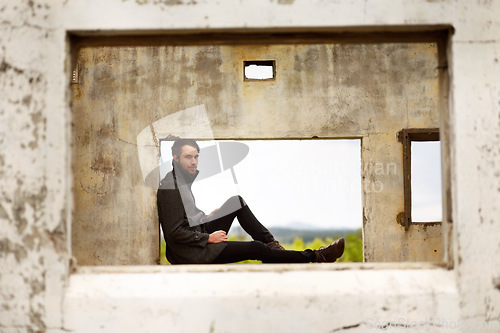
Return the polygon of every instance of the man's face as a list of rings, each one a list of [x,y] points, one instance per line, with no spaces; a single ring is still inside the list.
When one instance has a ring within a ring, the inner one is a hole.
[[[180,156],[174,155],[174,160],[178,162],[187,173],[194,175],[197,170],[198,160],[199,154],[196,148],[189,145],[184,145],[181,150]]]

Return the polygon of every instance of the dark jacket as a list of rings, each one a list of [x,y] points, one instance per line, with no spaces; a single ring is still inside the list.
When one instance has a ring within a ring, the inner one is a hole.
[[[204,231],[204,227],[201,223],[206,219],[206,215],[196,207],[194,197],[191,191],[191,186],[198,173],[194,176],[187,173],[174,161],[174,171],[169,172],[161,182],[157,194],[157,201],[159,221],[161,225],[166,243],[166,256],[169,262],[173,264],[207,264],[212,262],[220,253],[225,247],[226,243],[208,243],[209,234]]]

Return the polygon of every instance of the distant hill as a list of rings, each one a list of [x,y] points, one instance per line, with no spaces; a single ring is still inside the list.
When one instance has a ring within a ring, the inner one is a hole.
[[[278,228],[288,229],[303,230],[320,230],[325,229],[320,227],[306,223],[295,221],[279,227],[275,227]]]
[[[356,229],[343,228],[341,229],[326,229],[318,228],[314,227],[310,229],[306,229],[303,225],[300,229],[296,228],[282,227],[271,227],[269,228],[277,240],[278,240],[282,243],[292,243],[296,237],[301,237],[304,242],[309,242],[317,238],[321,238],[321,239],[329,237],[333,239],[340,237],[344,237],[348,234],[356,233]],[[233,235],[237,237],[247,236],[246,239],[250,239],[250,237],[243,231],[239,225],[234,225],[231,229],[229,235]]]

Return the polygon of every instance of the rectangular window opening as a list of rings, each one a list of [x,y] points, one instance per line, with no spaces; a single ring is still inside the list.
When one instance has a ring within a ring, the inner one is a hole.
[[[345,237],[347,246],[340,262],[363,262],[361,179],[361,140],[357,139],[344,140],[220,140],[198,141],[200,148],[198,169],[200,180],[193,183],[192,188],[197,207],[207,213],[222,205],[230,196],[241,195],[259,221],[270,230],[286,249],[293,250],[315,249],[329,244],[338,237]],[[172,168],[171,140],[160,140],[160,178],[164,177]],[[251,240],[250,236],[244,232],[235,218],[228,236],[230,240]],[[165,259],[165,243],[162,236],[161,264],[169,264]]]
[[[243,61],[244,73],[244,80],[271,80],[275,78],[276,71],[275,64],[275,60],[258,60],[254,61]]]
[[[404,129],[399,133],[403,146],[404,190],[404,204],[405,208],[403,220],[399,222],[407,228],[413,223],[438,223],[442,222],[442,190],[441,167],[441,147],[439,139],[439,129],[434,128],[430,129]]]
[[[208,212],[229,195],[241,194],[266,226],[277,228],[290,224],[307,228],[321,228],[321,223],[342,220],[329,214],[309,219],[288,219],[286,223],[264,213],[256,201],[273,204],[272,200],[253,199],[245,184],[242,168],[259,143],[272,146],[276,143],[294,145],[345,141],[340,139],[308,139],[317,134],[332,138],[350,137],[366,138],[373,128],[364,126],[364,119],[356,118],[360,105],[346,102],[363,101],[367,107],[378,104],[379,96],[368,89],[381,79],[391,79],[382,71],[374,71],[355,83],[357,93],[350,96],[343,94],[342,88],[359,75],[351,70],[359,65],[351,57],[356,49],[372,48],[376,59],[363,53],[359,60],[374,65],[398,63],[397,59],[386,63],[386,49],[405,48],[418,46],[431,74],[421,85],[427,89],[444,80],[444,89],[429,89],[441,92],[430,110],[446,114],[446,38],[432,34],[407,41],[404,34],[395,39],[391,36],[372,40],[369,34],[344,45],[345,38],[333,39],[328,34],[317,41],[305,33],[299,44],[296,36],[286,34],[287,39],[270,39],[267,45],[260,43],[267,35],[257,34],[246,44],[230,35],[207,46],[207,40],[214,37],[201,36],[184,46],[178,46],[177,40],[184,40],[186,36],[152,37],[146,42],[136,37],[124,40],[125,46],[107,47],[116,43],[113,37],[72,37],[71,68],[80,69],[79,79],[72,85],[73,143],[73,192],[74,208],[71,223],[71,238],[72,254],[78,261],[78,266],[154,265],[159,263],[159,231],[154,184],[158,179],[159,146],[165,145],[159,121],[181,109],[189,109],[202,104],[206,105],[210,121],[193,124],[179,116],[172,124],[181,125],[175,135],[186,132],[193,133],[199,124],[211,123],[215,132],[191,135],[203,138],[213,138],[213,133],[222,138],[248,137],[235,142],[249,143],[249,157],[227,169],[219,175],[228,185],[225,191],[212,191],[206,200],[218,201],[213,204],[204,201],[201,188],[193,188],[200,207]],[[305,160],[318,160],[310,153],[294,153],[286,163],[279,154],[262,160],[262,164],[275,174],[280,175],[294,168],[303,170],[288,178],[291,185],[299,178],[310,178],[310,188],[295,186],[291,191],[282,187],[283,192],[307,193],[314,204],[321,191],[335,191],[339,183],[350,185],[349,191],[359,193],[359,200],[330,199],[330,211],[351,210],[359,216],[358,223],[348,228],[359,230],[364,225],[365,254],[367,262],[387,261],[384,256],[388,251],[373,251],[374,228],[365,228],[377,224],[378,216],[369,216],[363,222],[363,209],[368,210],[379,201],[361,201],[361,176],[356,182],[343,179],[342,170],[359,174],[354,167],[340,166],[323,179],[316,179],[316,172],[303,166]],[[400,202],[389,203],[394,210],[390,224],[396,219],[406,225],[424,222],[414,210],[418,196],[415,191],[412,205],[412,178],[405,179],[405,219],[401,218]],[[439,141],[439,129],[431,129],[430,140],[424,139],[427,134],[407,131],[409,140],[405,150],[405,170],[411,171],[412,151],[422,141]],[[445,196],[450,192],[448,141],[443,133],[443,143]],[[220,58],[227,50],[248,58],[269,59],[270,55],[276,60],[257,60],[243,61],[242,57]],[[290,199],[279,203],[293,211],[301,208],[302,202]],[[333,68],[321,65],[332,56],[344,56]],[[252,182],[262,187],[262,192],[274,192],[271,181]],[[401,177],[399,169],[391,171],[401,198]],[[342,69],[342,75],[333,75],[326,81],[319,80],[326,69],[336,74]],[[447,200],[443,219],[451,224],[450,204]],[[145,159],[137,157],[139,148],[153,152]],[[177,53],[191,56],[185,61],[171,61]],[[278,60],[281,70],[286,69],[279,81],[275,81]],[[316,62],[310,60],[316,53],[329,56]],[[383,121],[372,126],[375,131],[385,131]],[[260,89],[239,94],[241,87],[256,87]],[[400,161],[400,149],[391,151],[395,160]],[[143,165],[155,165],[149,172],[144,174]],[[387,89],[388,98],[393,98],[397,90]],[[233,52],[233,48],[247,48],[247,52]],[[172,73],[183,80],[167,80]],[[404,257],[395,255],[394,261],[406,261]],[[144,132],[144,142],[138,142],[138,135]],[[408,73],[418,74],[409,63]],[[433,51],[437,44],[439,51],[435,58]],[[201,67],[218,69],[214,73]],[[161,158],[170,154],[167,147]],[[107,74],[114,79],[102,80]],[[256,68],[264,73],[251,73]],[[136,84],[141,80],[152,84]],[[428,222],[434,223],[436,218],[430,217]],[[192,66],[195,59],[201,66]],[[154,70],[144,70],[150,64]],[[360,144],[360,139],[348,140]],[[412,78],[412,82],[419,82],[418,77]],[[161,78],[151,80],[155,74]],[[274,52],[273,47],[284,51]],[[105,47],[95,48],[96,43]],[[236,220],[232,228],[240,224]],[[218,145],[226,140],[217,140]]]
[[[412,173],[411,177],[412,201],[412,210],[411,214],[413,223],[430,222],[438,222],[442,221],[442,199],[441,176],[441,156],[440,141],[413,141],[411,144],[411,167]]]

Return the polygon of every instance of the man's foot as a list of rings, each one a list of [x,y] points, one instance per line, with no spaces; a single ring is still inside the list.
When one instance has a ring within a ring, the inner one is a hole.
[[[341,257],[344,251],[345,242],[343,238],[339,238],[338,240],[331,244],[326,247],[314,250],[315,256],[315,262],[334,262]]]
[[[267,245],[273,248],[280,250],[285,250],[283,246],[278,242],[280,241],[274,240],[266,244]]]

